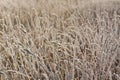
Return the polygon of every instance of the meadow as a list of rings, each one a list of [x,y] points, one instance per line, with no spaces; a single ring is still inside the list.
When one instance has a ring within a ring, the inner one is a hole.
[[[118,0],[60,0],[0,0],[0,80],[120,80],[120,1]]]

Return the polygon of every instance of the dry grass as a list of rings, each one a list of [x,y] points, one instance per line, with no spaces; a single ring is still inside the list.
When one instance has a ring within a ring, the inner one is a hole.
[[[120,80],[120,2],[116,1],[103,1],[101,2],[93,0],[89,1],[85,0],[28,0],[0,0],[0,80]]]

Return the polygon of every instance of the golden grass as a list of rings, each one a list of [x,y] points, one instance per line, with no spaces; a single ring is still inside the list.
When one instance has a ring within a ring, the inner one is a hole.
[[[101,1],[89,0],[91,1],[83,0],[42,0],[0,0],[0,80],[120,80],[120,6],[120,2],[116,0],[117,1],[109,1],[107,0]]]

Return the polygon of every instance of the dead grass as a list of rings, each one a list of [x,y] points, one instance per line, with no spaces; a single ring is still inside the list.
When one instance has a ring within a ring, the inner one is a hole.
[[[120,6],[120,2],[114,1],[98,2],[94,0],[90,1],[68,0],[60,0],[62,1],[54,0],[45,0],[47,1],[39,0],[30,0],[30,2],[27,0],[19,0],[21,1],[13,0],[0,0],[0,58],[0,80],[120,80]]]

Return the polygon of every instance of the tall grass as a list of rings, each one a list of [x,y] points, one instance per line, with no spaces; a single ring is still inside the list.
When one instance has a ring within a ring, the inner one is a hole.
[[[93,0],[90,1],[74,0],[21,0],[0,0],[0,80],[120,80],[120,2],[116,0],[117,1],[109,1],[105,0],[101,2]]]

